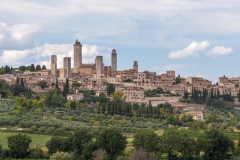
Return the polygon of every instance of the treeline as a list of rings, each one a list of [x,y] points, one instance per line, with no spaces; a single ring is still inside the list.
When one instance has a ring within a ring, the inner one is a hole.
[[[190,93],[186,90],[184,90],[183,100],[180,101],[185,102],[187,102],[192,103],[190,102],[201,103],[205,103],[208,96],[209,97],[212,99],[218,100],[218,99],[222,98],[222,100],[228,102],[232,102],[234,101],[234,97],[230,94],[232,93],[230,92],[226,94],[220,95],[220,93],[218,89],[217,91],[212,88],[211,89],[209,94],[209,90],[205,88],[202,90],[200,90],[194,87],[192,87],[191,96],[190,100],[189,97]],[[239,95],[239,102],[240,100],[240,93]]]
[[[0,69],[0,74],[11,74],[13,70],[13,67],[6,65],[7,66],[2,66]]]
[[[42,65],[42,68],[40,65],[36,65],[36,68],[34,64],[29,65],[31,66],[21,66],[20,65],[19,70],[23,72],[26,70],[30,70],[32,72],[46,69],[46,66],[44,65]]]
[[[232,140],[217,129],[213,128],[204,131],[201,135],[197,136],[189,134],[189,132],[175,129],[168,129],[160,136],[154,132],[150,131],[139,132],[134,135],[132,143],[134,150],[126,150],[127,144],[127,138],[121,134],[121,132],[113,128],[104,130],[97,132],[90,132],[83,128],[77,128],[73,133],[68,136],[63,138],[59,137],[53,137],[47,142],[46,147],[48,148],[48,152],[44,153],[40,148],[30,149],[29,145],[32,141],[31,138],[25,135],[21,134],[12,135],[8,137],[8,149],[3,149],[0,146],[0,155],[2,159],[13,158],[17,159],[20,158],[43,159],[73,159],[84,160],[86,159],[93,160],[97,159],[102,160],[114,160],[118,159],[127,160],[159,160],[163,159],[174,160],[218,160],[216,159],[223,160],[233,158],[237,158],[240,154],[240,141],[235,148],[235,146]]]

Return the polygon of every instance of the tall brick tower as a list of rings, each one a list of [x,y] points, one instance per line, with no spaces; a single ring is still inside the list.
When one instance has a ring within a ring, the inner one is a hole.
[[[78,71],[78,67],[81,65],[82,65],[82,44],[76,39],[74,46],[74,72],[77,72]]]
[[[57,76],[57,56],[55,55],[51,55],[51,75]]]
[[[138,72],[138,61],[134,61],[133,68],[135,70]]]
[[[112,71],[117,71],[117,54],[115,49],[113,49],[111,55],[111,67]]]
[[[71,78],[71,74],[72,76],[71,71],[71,58],[69,57],[64,57],[64,61],[63,66],[64,64],[63,68],[64,66],[64,78]]]
[[[96,75],[97,81],[101,80],[101,77],[103,65],[103,57],[101,56],[97,56],[95,60],[96,70]]]

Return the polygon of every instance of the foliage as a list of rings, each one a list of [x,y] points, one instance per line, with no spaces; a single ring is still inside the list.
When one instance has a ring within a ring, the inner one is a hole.
[[[134,148],[138,150],[139,149],[144,149],[149,152],[155,152],[159,150],[159,143],[160,145],[159,140],[160,140],[157,134],[153,132],[147,131],[143,131],[145,132],[141,132],[134,134],[134,139],[132,143],[133,143]]]
[[[125,137],[120,132],[115,129],[107,129],[103,131],[102,131],[97,139],[98,145],[99,143],[99,147],[104,149],[106,151],[109,160],[113,160],[117,158],[117,156],[122,155],[126,147],[127,142]]]
[[[210,130],[206,130],[203,135],[201,135],[198,139],[199,146],[201,150],[202,151],[204,152],[204,156],[203,157],[207,159],[228,159],[229,157],[229,152],[230,152],[234,150],[234,145],[233,141],[229,139],[230,138],[226,136],[222,133],[216,129],[212,129]]]
[[[48,83],[45,81],[43,80],[38,82],[38,86],[40,86],[42,90],[43,89],[46,88]]]
[[[92,137],[88,132],[86,129],[76,129],[75,131],[74,129],[73,138],[73,142],[72,140],[74,150],[76,154],[81,155],[82,155],[82,152],[83,150],[88,144],[92,139]]]
[[[25,135],[18,133],[20,134],[12,135],[7,137],[8,143],[8,147],[10,151],[10,154],[12,158],[22,158],[26,157],[27,153],[27,149],[29,149],[29,145],[32,141],[32,140],[29,136]]]
[[[76,89],[76,88],[81,86],[82,85],[78,82],[73,82],[72,84],[72,88]]]
[[[108,84],[107,85],[107,92],[108,96],[109,96],[115,92],[115,88],[114,84],[110,83]]]
[[[53,137],[47,142],[46,147],[48,148],[48,152],[51,156],[54,152],[55,154],[57,151],[61,151],[62,149],[63,142],[64,142],[63,138],[57,137]]]
[[[150,152],[144,149],[140,148],[141,149],[134,150],[134,152],[132,154],[129,158],[129,160],[155,160],[152,156],[151,158]]]
[[[69,153],[65,152],[60,152],[58,151],[55,153],[51,156],[50,155],[50,160],[67,160],[71,159],[71,155]]]

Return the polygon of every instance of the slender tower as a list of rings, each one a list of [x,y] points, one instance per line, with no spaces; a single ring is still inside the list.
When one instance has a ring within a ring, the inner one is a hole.
[[[55,55],[51,55],[51,75],[57,76],[57,56]]]
[[[82,44],[76,39],[74,46],[74,72],[78,72],[78,67],[82,65]]]
[[[64,57],[64,65],[63,63],[64,67],[64,78],[71,78],[71,58],[69,57]]]
[[[134,61],[133,68],[135,70],[138,72],[138,61]]]
[[[103,65],[103,57],[101,56],[97,56],[95,60],[96,70],[96,77],[97,81],[101,80],[101,77]]]
[[[113,49],[111,55],[111,65],[112,71],[117,71],[117,54],[115,49]]]

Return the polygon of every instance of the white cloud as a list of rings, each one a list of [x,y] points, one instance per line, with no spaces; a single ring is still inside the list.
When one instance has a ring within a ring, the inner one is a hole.
[[[63,65],[63,57],[71,57],[72,61],[72,67],[73,65],[73,44],[44,44],[43,46],[39,46],[32,49],[24,50],[5,50],[0,58],[0,64],[6,64],[17,67],[21,65],[28,65],[32,64],[32,63],[36,65],[39,64],[45,64],[49,69],[50,67],[50,56],[54,54],[57,55],[58,68],[61,68]],[[83,57],[83,63],[94,63],[95,61],[95,57],[98,55],[103,55],[105,59],[110,57],[108,53],[109,49],[109,48],[102,46],[93,45],[89,45],[85,44],[87,45],[83,45],[82,49]]]
[[[233,49],[229,47],[230,48],[223,47],[225,46],[219,46],[215,47],[206,53],[206,55],[210,56],[211,57],[217,57],[222,56],[229,55],[234,53],[234,50]]]
[[[173,59],[174,58],[182,58],[190,56],[196,56],[200,53],[199,52],[204,50],[209,46],[209,42],[207,41],[197,42],[193,41],[190,45],[182,50],[179,50],[170,52],[169,57],[169,58]]]
[[[21,43],[26,41],[31,35],[36,33],[40,30],[40,26],[37,24],[16,24],[18,25],[11,26],[5,29],[10,33],[12,39],[16,41],[19,41]]]
[[[18,49],[18,47],[28,47],[33,44],[34,44],[36,35],[40,30],[41,28],[39,24],[21,24],[11,25],[7,25],[4,23],[0,23],[0,40],[1,44],[0,45],[0,49],[12,48],[13,49]]]

